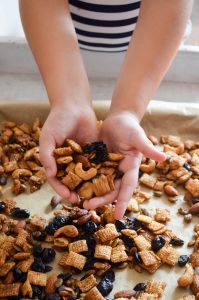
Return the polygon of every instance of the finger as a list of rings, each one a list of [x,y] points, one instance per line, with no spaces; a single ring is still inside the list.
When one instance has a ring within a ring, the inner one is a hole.
[[[115,213],[115,219],[119,219],[123,218],[127,206],[130,199],[131,199],[134,190],[137,185],[138,179],[139,166],[140,164],[141,156],[138,152],[134,157],[126,157],[124,160],[123,168],[124,174],[123,178],[122,178],[116,206]]]
[[[41,161],[46,170],[46,173],[47,177],[55,177],[57,172],[57,168],[55,160],[53,156],[53,152],[55,148],[55,141],[52,136],[43,134],[41,134],[40,141],[39,140],[40,147],[40,155]]]
[[[144,132],[142,133],[140,133],[136,138],[134,142],[134,146],[135,145],[137,150],[138,150],[146,157],[159,161],[163,161],[167,158],[166,157],[165,153],[162,152],[157,149],[150,141],[146,136]]]
[[[58,194],[62,197],[66,199],[70,196],[70,190],[55,178],[57,172],[57,168],[55,160],[53,156],[53,152],[55,148],[55,142],[52,136],[46,135],[46,136],[42,134],[40,140],[40,153],[41,161],[46,170],[47,179],[49,183]]]
[[[117,199],[117,197],[120,185],[121,180],[117,180],[115,183],[115,190],[109,193],[102,197],[95,197],[89,200],[85,200],[83,205],[85,209],[92,210],[97,208],[98,207],[106,205],[110,203],[111,203]]]
[[[68,199],[66,200],[68,200],[73,204],[78,204],[79,202],[79,200],[77,194],[74,192],[70,192],[70,195]]]

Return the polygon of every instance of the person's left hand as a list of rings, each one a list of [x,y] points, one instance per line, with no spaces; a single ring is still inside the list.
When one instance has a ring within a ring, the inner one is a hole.
[[[118,113],[110,114],[101,126],[100,137],[107,145],[109,150],[123,154],[124,154],[124,158],[119,165],[119,168],[124,174],[121,180],[116,180],[116,189],[103,197],[96,197],[88,201],[83,202],[86,209],[94,209],[100,206],[102,206],[117,200],[115,211],[115,219],[122,219],[129,201],[132,196],[133,192],[137,185],[140,162],[141,162],[142,154],[147,157],[159,161],[163,161],[165,158],[165,154],[157,150],[146,136],[144,131],[141,127],[135,115],[128,112],[120,112]]]

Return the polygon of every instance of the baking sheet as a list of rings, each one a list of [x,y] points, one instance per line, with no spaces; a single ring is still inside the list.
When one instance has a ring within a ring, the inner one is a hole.
[[[148,110],[143,119],[142,124],[147,133],[153,134],[158,137],[162,134],[175,134],[179,135],[184,139],[190,139],[199,140],[198,131],[199,133],[199,105],[194,103],[171,103],[151,101]],[[173,268],[165,266],[161,266],[159,270],[157,270],[155,274],[151,275],[145,272],[140,274],[131,269],[122,270],[117,272],[113,291],[111,295],[120,290],[133,288],[135,284],[146,281],[149,279],[159,279],[167,282],[167,286],[165,294],[161,299],[168,300],[176,300],[185,295],[191,294],[188,289],[177,288],[177,279],[185,270],[177,266]],[[185,241],[185,245],[179,248],[179,252],[183,254],[189,253],[193,250],[186,247],[187,242],[191,240],[194,225],[199,221],[196,215],[190,224],[183,223],[183,217],[177,214],[178,208],[182,206],[186,207],[186,203],[184,203],[183,198],[176,204],[171,204],[164,198],[158,198],[152,197],[147,204],[141,206],[155,210],[156,206],[170,209],[171,213],[171,221],[166,224],[171,229],[181,238]],[[49,105],[46,103],[20,103],[12,102],[7,103],[2,101],[0,103],[0,121],[8,119],[18,122],[32,122],[35,117],[40,117],[43,122],[49,111]],[[51,197],[55,194],[50,186],[46,183],[41,190],[29,195],[23,194],[15,197],[19,206],[29,209],[32,214],[36,213],[42,215],[48,219],[52,216],[52,211],[49,205]],[[104,119],[110,103],[106,101],[94,102],[94,104],[98,119]],[[4,198],[10,195],[9,188],[5,186]],[[56,265],[55,271],[60,270]]]

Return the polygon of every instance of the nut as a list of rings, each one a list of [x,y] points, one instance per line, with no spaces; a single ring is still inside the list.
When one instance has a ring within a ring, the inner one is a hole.
[[[88,180],[96,176],[97,174],[97,169],[95,168],[91,168],[88,170],[87,171],[83,170],[82,166],[82,162],[81,164],[80,162],[76,164],[75,168],[75,172],[80,178],[84,180]]]
[[[169,185],[165,185],[164,188],[165,193],[170,196],[178,196],[179,193],[178,192],[173,186]]]
[[[192,284],[194,277],[194,270],[191,264],[186,264],[185,268],[185,272],[184,273],[178,280],[178,285],[181,287],[186,287]]]
[[[146,173],[150,173],[154,171],[156,164],[155,160],[149,159],[146,161],[146,163],[141,164],[140,169],[142,172]]]
[[[199,274],[194,274],[193,279],[193,281],[191,285],[191,289],[194,294],[195,294],[199,293]]]
[[[199,203],[194,204],[189,210],[189,213],[194,214],[192,215],[199,214]]]
[[[187,214],[184,216],[184,220],[186,223],[190,223],[192,220],[192,215],[191,214]]]
[[[136,291],[132,290],[125,290],[117,292],[114,296],[114,299],[123,298],[128,298],[128,299],[136,295]]]

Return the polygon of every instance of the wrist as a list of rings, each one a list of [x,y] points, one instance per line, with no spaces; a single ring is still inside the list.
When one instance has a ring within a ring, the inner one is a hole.
[[[140,120],[137,114],[136,113],[136,112],[125,109],[121,107],[111,107],[109,112],[108,115],[108,119],[109,117],[111,118],[115,118],[120,117],[129,118],[129,117],[135,120],[136,123],[139,123],[140,121]]]

